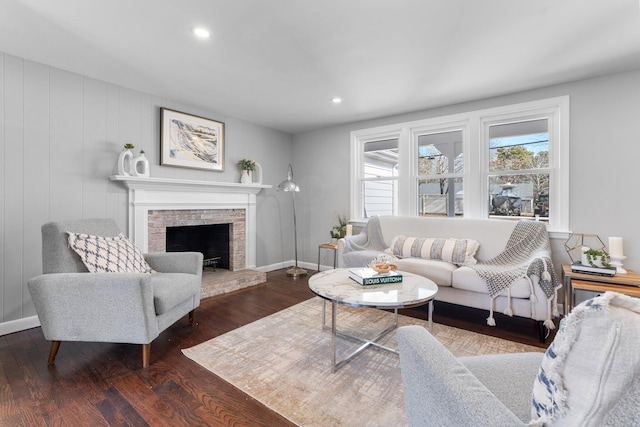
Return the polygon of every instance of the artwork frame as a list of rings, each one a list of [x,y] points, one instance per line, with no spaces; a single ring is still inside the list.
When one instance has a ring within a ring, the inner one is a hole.
[[[222,122],[166,108],[161,108],[161,148],[160,165],[217,171],[224,171],[225,124]]]

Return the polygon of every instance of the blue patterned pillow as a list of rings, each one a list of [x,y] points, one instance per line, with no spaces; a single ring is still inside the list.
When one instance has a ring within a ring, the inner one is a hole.
[[[89,271],[93,273],[148,273],[153,271],[145,260],[141,251],[122,234],[116,237],[103,237],[80,233],[68,232],[69,236],[69,245],[80,257],[82,261]]]

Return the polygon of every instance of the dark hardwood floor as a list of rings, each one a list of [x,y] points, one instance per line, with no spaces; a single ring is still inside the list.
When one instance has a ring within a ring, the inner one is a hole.
[[[196,312],[197,326],[189,327],[186,316],[162,333],[152,344],[150,368],[141,369],[141,346],[121,344],[62,342],[54,367],[46,364],[50,343],[44,340],[40,327],[0,337],[0,426],[7,426],[247,426],[292,426],[287,420],[182,355],[181,350],[200,343],[312,297],[307,285],[308,276],[295,279],[287,277],[283,270],[268,273],[266,283],[230,294],[204,300]],[[537,330],[534,322],[497,316],[498,327],[486,327],[486,312],[435,302],[434,320],[441,323],[542,347],[537,338]],[[402,313],[424,318],[425,310],[411,309]]]

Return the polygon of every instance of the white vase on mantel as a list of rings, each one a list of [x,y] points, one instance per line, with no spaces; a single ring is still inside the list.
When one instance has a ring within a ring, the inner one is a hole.
[[[254,170],[252,175],[254,179],[254,183],[261,184],[262,184],[263,175],[262,170],[260,163],[256,162],[255,163],[255,170]]]
[[[252,183],[251,171],[247,170],[243,170],[241,176],[240,182],[243,184],[248,184]]]
[[[133,152],[129,149],[124,149],[120,154],[118,160],[118,175],[123,176],[130,176],[129,169],[130,171],[131,161],[133,158]]]
[[[131,172],[134,176],[141,177],[149,177],[150,173],[149,172],[149,163],[143,151],[138,156],[133,159],[131,163]]]

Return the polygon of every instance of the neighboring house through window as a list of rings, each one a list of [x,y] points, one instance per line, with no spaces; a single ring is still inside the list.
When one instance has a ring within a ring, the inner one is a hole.
[[[356,131],[351,133],[352,153],[351,193],[353,219],[365,219],[375,215],[405,215],[519,219],[525,218],[548,222],[550,230],[564,231],[568,229],[568,190],[569,96],[562,97]]]

